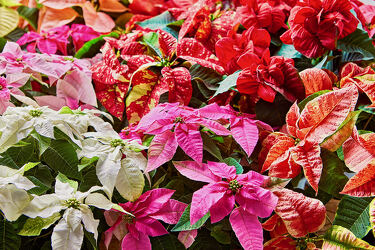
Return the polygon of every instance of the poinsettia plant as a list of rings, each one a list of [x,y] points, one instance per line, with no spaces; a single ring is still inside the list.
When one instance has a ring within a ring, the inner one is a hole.
[[[149,249],[375,249],[375,122],[375,2],[371,0],[137,0],[68,0],[0,0],[0,249],[52,249],[56,250],[101,249],[141,250]]]

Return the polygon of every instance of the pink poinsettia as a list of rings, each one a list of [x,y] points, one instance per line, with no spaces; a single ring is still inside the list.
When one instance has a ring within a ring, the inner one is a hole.
[[[220,106],[214,103],[204,107],[198,110],[200,115],[214,120],[227,119],[229,120],[231,134],[235,140],[244,150],[249,157],[254,149],[258,141],[258,125],[264,130],[272,131],[272,128],[268,125],[260,121],[254,120],[255,115],[237,112],[229,105],[225,106]]]
[[[206,127],[218,135],[229,135],[230,133],[227,129],[220,124],[212,120],[197,115],[197,112],[193,109],[188,107],[180,106],[176,103],[168,104],[160,104],[149,113],[143,117],[138,125],[137,130],[141,131],[146,134],[155,135],[150,145],[148,152],[148,162],[146,171],[152,171],[173,158],[178,146],[189,156],[197,162],[202,162],[203,156],[203,143],[199,129],[201,125]]]
[[[5,111],[8,106],[12,106],[13,105],[9,102],[10,98],[10,92],[8,88],[7,87],[6,79],[4,77],[0,77],[0,113],[1,115]]]
[[[245,249],[262,249],[263,241],[263,234],[261,225],[257,218],[258,216],[264,218],[270,216],[277,204],[278,198],[270,191],[261,187],[267,177],[253,171],[243,174],[236,175],[236,168],[233,166],[229,166],[224,163],[210,162],[201,164],[191,161],[185,161],[181,162],[174,162],[176,169],[183,175],[193,180],[209,183],[193,194],[190,212],[190,223],[194,224],[206,214],[210,211],[211,223],[215,223],[220,221],[225,217],[230,214],[229,221],[240,242]],[[237,202],[238,206],[233,210]]]
[[[70,29],[68,25],[62,26],[48,30],[47,32],[43,31],[40,34],[32,31],[25,34],[16,42],[21,46],[27,44],[26,50],[30,52],[36,52],[36,46],[41,53],[54,54],[58,52],[64,55],[67,55],[67,47],[69,43],[69,38],[71,35],[76,52],[82,47],[84,43],[95,38],[101,34],[95,31],[90,27],[80,24],[73,24]]]
[[[151,249],[151,245],[149,236],[154,237],[166,234],[168,233],[162,224],[157,220],[161,220],[169,224],[176,224],[179,220],[187,205],[184,203],[171,199],[172,196],[175,191],[173,190],[159,188],[148,191],[143,194],[134,202],[128,202],[123,204],[119,204],[124,210],[133,215],[134,216],[114,210],[104,211],[105,218],[107,223],[110,227],[105,233],[105,244],[108,248],[112,238],[114,236],[121,241],[121,249],[144,250]]]

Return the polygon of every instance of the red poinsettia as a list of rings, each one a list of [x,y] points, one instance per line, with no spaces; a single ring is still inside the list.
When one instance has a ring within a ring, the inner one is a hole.
[[[215,48],[216,54],[228,74],[232,74],[233,73],[241,68],[236,61],[241,60],[241,56],[246,56],[247,53],[255,53],[258,57],[262,57],[263,53],[270,47],[271,38],[268,32],[263,29],[259,29],[252,27],[241,34],[237,34],[238,25],[229,33],[227,37],[223,37],[216,43]]]
[[[353,7],[357,15],[357,16],[361,23],[363,27],[368,33],[370,38],[372,38],[375,34],[375,5],[365,4],[358,0],[350,0]]]
[[[293,44],[296,49],[307,57],[314,58],[321,56],[327,51],[336,49],[336,41],[354,32],[357,26],[358,21],[350,11],[352,7],[348,0],[304,0],[298,3],[291,11],[288,21],[290,29],[280,37],[283,42],[287,44]]]
[[[293,101],[298,99],[301,100],[305,97],[305,90],[297,70],[294,66],[294,60],[280,56],[276,56],[270,57],[269,50],[266,50],[262,56],[260,57],[254,53],[248,53],[240,57],[237,62],[243,69],[237,80],[237,87],[240,93],[249,94],[249,95],[258,96],[262,99],[269,102],[273,102],[278,91],[282,95],[287,99]]]
[[[287,9],[289,5],[282,1],[275,1],[253,0],[242,0],[241,2],[243,6],[237,8],[236,15],[239,21],[245,28],[249,28],[254,26],[258,28],[266,28],[270,33],[275,33],[282,28],[287,28],[285,22],[286,16],[283,10]]]

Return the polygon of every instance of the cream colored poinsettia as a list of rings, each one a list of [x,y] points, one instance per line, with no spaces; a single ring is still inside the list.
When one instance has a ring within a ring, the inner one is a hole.
[[[117,133],[113,130],[108,130],[106,133],[92,132],[84,134],[86,139],[82,141],[82,149],[79,153],[79,157],[86,157],[91,158],[96,156],[99,157],[96,167],[96,173],[98,178],[104,187],[107,194],[111,197],[114,187],[115,187],[124,198],[130,201],[137,199],[142,193],[144,185],[144,178],[142,173],[147,165],[147,160],[140,151],[147,148],[134,141],[126,140],[121,139]]]
[[[35,195],[34,197],[27,207],[24,207],[23,214],[31,218],[41,217],[42,218],[47,218],[54,214],[64,210],[64,213],[62,217],[55,227],[52,234],[52,248],[55,250],[70,250],[81,249],[84,235],[83,230],[83,226],[89,232],[94,234],[96,240],[98,236],[97,228],[100,220],[95,219],[89,206],[93,206],[98,208],[107,210],[114,209],[127,213],[119,206],[110,202],[102,193],[93,193],[102,189],[102,187],[96,186],[91,187],[87,192],[83,192],[77,191],[78,183],[67,179],[61,175],[59,175],[56,180],[55,187],[55,193],[38,196]]]

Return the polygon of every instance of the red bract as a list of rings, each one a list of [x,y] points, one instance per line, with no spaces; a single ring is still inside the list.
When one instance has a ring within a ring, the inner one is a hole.
[[[242,25],[246,28],[254,27],[267,29],[270,33],[275,33],[282,28],[287,28],[285,21],[286,16],[283,10],[286,4],[283,1],[279,6],[276,1],[250,0],[242,0],[241,3],[245,6],[238,7],[236,13],[238,19]]]
[[[358,21],[350,11],[352,8],[348,0],[315,0],[309,1],[305,0],[300,2],[292,9],[288,21],[290,29],[280,37],[283,42],[287,44],[293,44],[296,49],[307,57],[314,58],[321,56],[329,50],[335,50],[337,40],[342,38],[354,32],[357,26]]]
[[[375,161],[373,157],[372,160],[362,169],[355,175],[351,178],[349,179],[341,193],[353,196],[362,197],[371,197],[375,195]]]
[[[235,167],[226,165],[225,163],[208,162],[207,164],[201,164],[189,161],[182,162],[174,162],[176,169],[183,175],[193,180],[209,183],[194,193],[192,200],[190,212],[190,222],[193,224],[203,217],[206,213],[210,212],[211,219],[211,223],[215,223],[220,221],[225,217],[230,214],[229,219],[233,229],[244,249],[261,249],[263,240],[261,225],[257,218],[258,216],[263,218],[267,217],[271,214],[277,203],[277,198],[272,192],[261,187],[267,177],[261,175],[255,172],[251,171],[246,174],[237,175]],[[236,202],[240,205],[233,210]]]
[[[102,104],[111,114],[120,119],[122,118],[125,106],[124,103],[124,98],[128,90],[129,84],[129,78],[128,74],[129,68],[127,65],[122,65],[119,61],[115,53],[109,43],[106,43],[101,50],[103,54],[103,61],[100,62],[92,66],[91,69],[93,73],[92,77],[95,84],[96,92],[98,99]]]
[[[148,162],[146,171],[151,171],[159,167],[159,166],[172,159],[176,151],[178,146],[189,156],[197,162],[202,162],[203,156],[203,143],[199,129],[201,125],[208,128],[219,135],[230,135],[229,131],[217,122],[198,116],[193,109],[186,107],[179,106],[176,102],[175,104],[160,104],[149,113],[143,117],[138,125],[137,129],[147,134],[151,134],[155,136],[150,145],[148,152]]]
[[[242,93],[260,97],[262,99],[269,102],[273,102],[278,91],[281,94],[290,101],[301,100],[305,97],[305,90],[297,70],[294,66],[294,61],[291,59],[278,56],[270,57],[268,49],[267,49],[261,57],[260,57],[254,53],[248,53],[242,56],[237,62],[243,69],[237,80],[237,88],[241,94]]]
[[[346,63],[341,70],[340,74],[341,78],[340,83],[340,87],[344,87],[349,85],[353,85],[357,86],[360,91],[365,93],[368,97],[372,103],[372,105],[375,105],[375,90],[374,86],[375,76],[375,72],[370,66],[363,68],[354,63]]]
[[[114,210],[106,211],[104,213],[106,221],[110,228],[105,233],[105,245],[108,247],[112,239],[113,235],[119,240],[121,241],[121,249],[124,250],[130,249],[139,250],[147,249],[151,250],[151,244],[148,236],[154,237],[166,234],[168,233],[162,224],[157,220],[161,220],[169,224],[176,224],[181,216],[187,205],[181,202],[171,199],[170,199],[175,191],[167,189],[153,189],[143,194],[134,202],[128,202],[123,204],[119,204],[124,210],[132,214],[134,216]]]
[[[263,142],[263,151],[260,156],[260,161],[264,162],[262,171],[269,170],[269,175],[281,178],[292,178],[296,176],[300,173],[300,166],[302,166],[306,178],[315,191],[318,191],[318,185],[323,165],[320,156],[320,148],[319,144],[323,142],[325,138],[333,134],[354,108],[358,97],[358,93],[355,87],[351,87],[334,91],[320,96],[307,103],[301,114],[296,103],[291,107],[286,117],[287,128],[289,135],[281,133],[269,135]],[[350,134],[341,141],[342,144]]]
[[[261,58],[265,51],[269,48],[271,40],[269,33],[265,30],[261,29],[257,29],[252,27],[241,34],[236,34],[238,26],[229,33],[228,37],[224,37],[216,43],[215,48],[216,54],[228,74],[232,74],[233,73],[241,68],[237,62],[241,60],[241,57],[249,53],[254,53]]]
[[[350,0],[351,3],[357,15],[357,16],[365,30],[368,32],[370,38],[372,38],[375,34],[375,14],[374,16],[375,10],[375,5],[365,4],[358,0]]]
[[[302,80],[305,90],[306,96],[308,96],[316,92],[323,90],[332,90],[333,86],[335,82],[331,77],[331,76],[335,76],[334,73],[327,70],[317,69],[319,68],[309,68],[300,72],[299,74]]]

